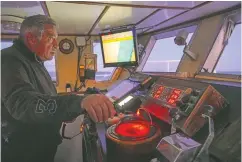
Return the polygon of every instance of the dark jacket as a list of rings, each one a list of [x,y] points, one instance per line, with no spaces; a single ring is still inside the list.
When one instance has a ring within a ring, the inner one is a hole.
[[[83,109],[80,108],[80,103],[83,97],[74,95],[64,96],[58,96],[54,85],[49,74],[48,73],[43,64],[34,53],[33,53],[19,40],[15,40],[12,47],[1,50],[1,103],[2,137],[7,137],[11,138],[19,137],[20,140],[22,137],[38,139],[47,139],[57,144],[61,142],[59,130],[63,121],[72,120],[82,113],[83,113]]]

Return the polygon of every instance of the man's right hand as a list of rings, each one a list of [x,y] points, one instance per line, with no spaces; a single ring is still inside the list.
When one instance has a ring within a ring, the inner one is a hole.
[[[81,107],[85,109],[93,121],[98,122],[103,122],[107,120],[109,119],[107,118],[112,118],[116,113],[116,112],[112,103],[105,95],[99,94],[92,94],[94,95],[89,95],[82,100]]]

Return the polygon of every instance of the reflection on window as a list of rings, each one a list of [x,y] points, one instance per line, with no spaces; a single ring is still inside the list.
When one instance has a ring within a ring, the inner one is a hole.
[[[96,54],[97,54],[97,70],[95,78],[96,81],[103,81],[111,79],[112,76],[115,69],[114,67],[104,68],[103,65],[103,58],[102,54],[101,45],[100,43],[93,43],[93,53]]]
[[[56,76],[56,70],[55,61],[55,57],[52,58],[54,59],[47,61],[46,62],[45,60],[44,65],[51,77],[52,81],[56,81],[55,82],[57,81]]]
[[[12,41],[1,41],[1,50],[5,48],[7,48],[11,46],[12,46],[13,42],[12,44]]]
[[[235,26],[235,27],[230,38],[229,39],[228,43],[224,48],[223,52],[213,72],[215,73],[226,74],[230,74],[241,75],[241,24],[239,24]]]
[[[56,72],[55,61],[55,57],[53,57],[53,59],[49,61],[45,61],[44,64],[45,67],[49,73],[52,79],[52,81],[56,81]],[[2,49],[12,46],[13,42],[11,41],[1,41],[1,49]]]
[[[145,72],[176,72],[178,66],[181,59],[183,55],[183,52],[184,46],[179,46],[174,43],[174,38],[176,37],[168,37],[170,38],[166,38],[157,40],[154,46],[146,63],[142,71]],[[190,33],[186,41],[188,44],[190,40],[193,34],[194,33]]]

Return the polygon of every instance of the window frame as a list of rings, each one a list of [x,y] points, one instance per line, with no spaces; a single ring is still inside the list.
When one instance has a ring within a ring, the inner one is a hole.
[[[138,72],[140,72],[148,74],[160,74],[166,76],[166,75],[170,75],[175,76],[178,71],[179,73],[179,68],[182,61],[184,57],[184,52],[183,54],[175,72],[143,72],[143,68],[144,68],[146,63],[148,60],[153,49],[155,45],[157,40],[173,37],[175,36],[175,35],[167,37],[168,36],[164,36],[167,33],[172,32],[176,32],[174,31],[190,28],[195,27],[194,32],[190,40],[187,45],[189,45],[190,46],[196,34],[199,27],[200,22],[196,22],[188,24],[179,26],[174,28],[169,28],[171,29],[164,30],[158,33],[153,33],[155,34],[151,35],[150,39],[146,45],[144,50],[146,54],[145,55],[141,61],[139,66],[137,69]],[[164,35],[163,36],[159,36],[162,35]],[[175,42],[174,45],[176,45]],[[181,52],[183,52],[182,50]]]
[[[241,74],[226,74],[218,73],[214,73],[214,69],[215,70],[222,55],[224,51],[227,46],[227,44],[225,45],[223,45],[222,48],[221,52],[220,52],[218,57],[212,68],[211,72],[202,72],[204,66],[209,56],[208,54],[208,56],[204,63],[201,67],[201,69],[196,76],[203,78],[204,77],[217,78],[221,78],[230,79],[233,83],[233,81],[235,82],[240,81],[241,83]],[[235,20],[235,24],[234,28],[237,26],[235,25],[241,24],[241,20],[237,18],[239,12],[239,15],[240,13],[241,12],[234,11],[232,11],[236,13],[234,14],[229,13],[224,16],[224,20],[228,20],[226,19],[231,18],[234,20]],[[215,40],[212,47],[210,51],[211,52],[216,42],[216,40]],[[220,33],[223,28],[223,24],[219,32]],[[233,30],[231,35],[232,35],[234,30]],[[219,35],[218,33],[217,38]]]
[[[118,68],[119,67],[113,67],[114,69],[113,68],[112,73],[108,79],[109,80],[105,80],[95,81],[98,82],[103,82],[108,81],[112,81],[113,76]],[[101,46],[101,42],[100,39],[96,39],[98,40],[92,40],[91,42],[92,46],[91,51],[94,55],[95,54],[94,51],[94,43],[100,43]],[[98,72],[98,68],[97,70],[96,74]],[[102,53],[101,54],[103,57]],[[110,68],[112,67],[107,67]]]

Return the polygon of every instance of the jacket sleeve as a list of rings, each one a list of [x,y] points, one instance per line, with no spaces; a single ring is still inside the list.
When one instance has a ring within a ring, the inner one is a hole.
[[[12,117],[15,119],[25,123],[50,123],[61,122],[67,120],[72,120],[76,117],[84,112],[80,105],[81,102],[84,96],[71,95],[67,96],[59,96],[57,95],[53,96],[39,93],[31,82],[29,77],[27,73],[28,69],[24,63],[17,59],[12,57],[9,57],[2,59],[1,86],[1,95],[2,103]]]

